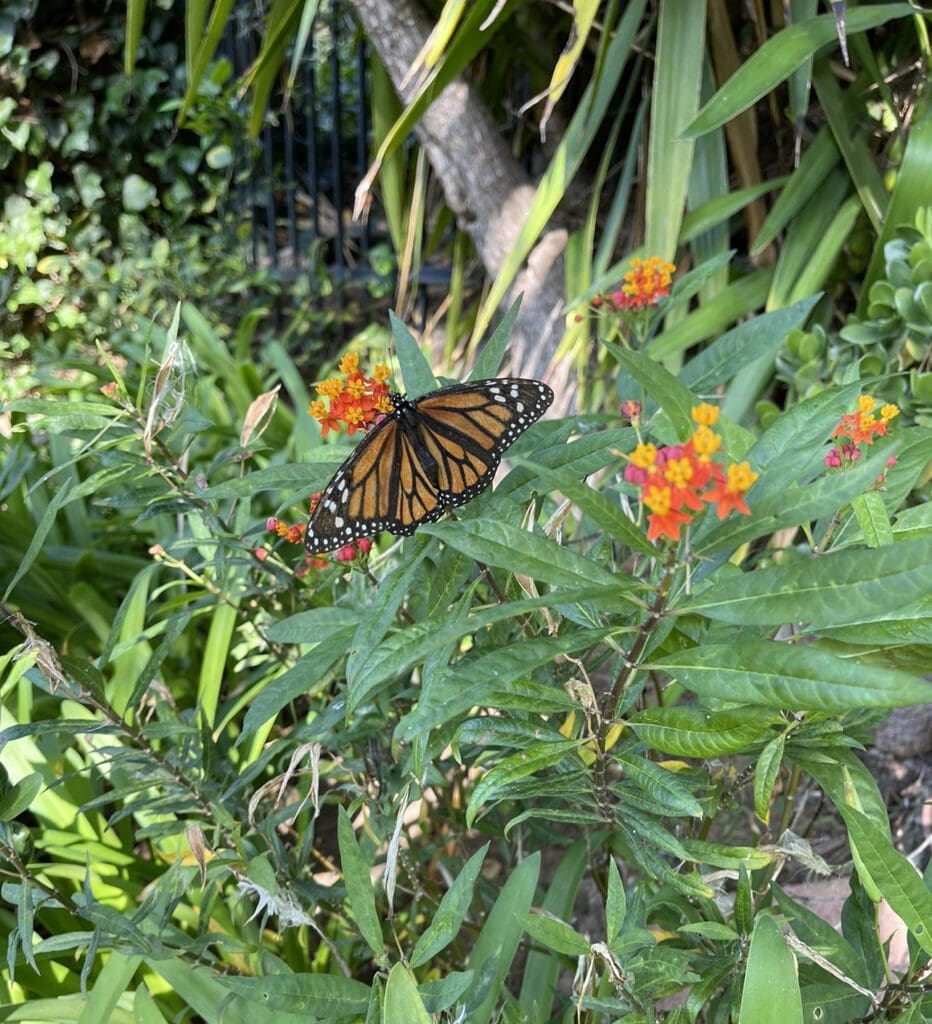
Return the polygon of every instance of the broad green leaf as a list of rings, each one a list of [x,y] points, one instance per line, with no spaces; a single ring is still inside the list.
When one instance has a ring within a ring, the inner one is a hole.
[[[386,984],[383,1012],[383,1024],[431,1024],[431,1017],[425,1008],[412,973],[406,965],[400,962],[393,965]]]
[[[825,14],[787,27],[768,40],[750,56],[702,109],[683,134],[695,136],[721,126],[768,94],[820,48],[836,40],[837,28],[834,15]],[[895,18],[910,17],[914,12],[906,2],[865,6],[849,9],[846,16],[849,35],[867,30]]]
[[[502,987],[509,972],[524,929],[524,924],[533,899],[540,868],[540,852],[535,852],[520,862],[511,872],[483,926],[469,957],[468,968],[479,973],[490,957],[494,965],[494,979],[481,1004],[472,1011],[469,1024],[489,1024],[493,1010],[499,1001]]]
[[[717,921],[699,921],[677,926],[677,934],[696,934],[717,941],[731,942],[740,938],[739,933],[730,927]]]
[[[556,587],[562,586],[571,587],[588,583],[610,587],[619,586],[619,579],[596,562],[579,555],[545,536],[525,530],[509,523],[481,520],[461,520],[454,522],[433,523],[423,527],[421,532],[437,537],[450,546],[483,563],[525,575]]]
[[[803,1017],[796,962],[775,921],[767,913],[760,913],[756,918],[750,944],[738,1020],[740,1024],[803,1024]]]
[[[790,622],[821,626],[856,624],[862,619],[871,619],[878,608],[893,608],[913,602],[929,591],[929,566],[932,562],[932,537],[889,545],[875,550],[844,550],[751,573],[743,573],[713,584],[678,607],[678,611],[696,613],[738,625],[779,625]]]
[[[340,806],[338,812],[338,839],[340,858],[350,909],[362,936],[376,956],[382,956],[383,944],[381,927],[376,909],[374,889],[372,883],[369,864],[362,852],[356,839],[350,818],[344,807]]]
[[[429,925],[419,938],[409,960],[410,965],[413,969],[426,962],[447,946],[457,935],[471,904],[474,885],[490,844],[486,843],[465,864],[450,888],[444,895]]]
[[[467,827],[471,827],[483,804],[493,799],[507,798],[509,787],[516,782],[562,761],[581,745],[581,740],[571,739],[559,744],[548,742],[529,747],[505,758],[484,774],[471,793],[466,814]]]
[[[365,1013],[369,1003],[369,986],[350,978],[335,974],[296,973],[268,975],[262,977],[220,976],[218,980],[222,986],[252,1002],[261,1004],[265,1011],[302,1012],[312,1017],[320,1017],[329,1021]]]
[[[836,713],[867,707],[894,707],[932,702],[932,683],[899,671],[847,661],[813,648],[760,640],[748,640],[735,644],[708,644],[688,649],[660,659],[652,667],[662,669],[687,688],[705,697],[777,708]]]
[[[294,614],[267,627],[266,636],[274,643],[321,643],[331,639],[337,634],[353,633],[363,617],[363,611],[358,608],[349,608],[335,605],[316,608]]]
[[[589,942],[567,923],[548,914],[529,913],[525,921],[525,929],[531,938],[548,948],[566,956],[588,956],[591,951]]]
[[[440,979],[431,980],[421,983],[418,990],[421,998],[428,1013],[438,1014],[447,1009],[463,997],[468,990],[472,989],[476,981],[475,971],[451,972]]]
[[[785,744],[785,736],[779,735],[765,745],[754,767],[754,799],[755,811],[758,817],[765,825],[769,824],[770,816],[770,804],[775,783],[782,761]]]
[[[631,716],[627,721],[639,739],[648,746],[681,757],[708,758],[741,752],[768,733],[773,723],[780,719],[775,715],[769,716],[759,708],[735,708],[718,711],[711,711],[693,706],[672,706],[647,708]]]

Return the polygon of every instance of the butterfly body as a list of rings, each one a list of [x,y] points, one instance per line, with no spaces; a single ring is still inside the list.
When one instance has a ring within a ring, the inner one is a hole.
[[[515,378],[495,379],[452,385],[411,400],[396,392],[389,397],[394,410],[370,431],[342,465],[324,491],[308,525],[305,541],[308,553],[317,554],[339,548],[359,538],[383,532],[408,536],[420,525],[438,520],[444,513],[471,500],[489,486],[505,450],[548,408],[554,398],[551,389],[538,381]]]

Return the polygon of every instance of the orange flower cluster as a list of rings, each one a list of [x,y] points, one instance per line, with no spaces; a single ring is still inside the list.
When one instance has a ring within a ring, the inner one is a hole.
[[[721,445],[721,437],[711,429],[717,421],[719,409],[704,402],[692,410],[692,417],[698,428],[684,445],[658,447],[648,443],[639,443],[629,459],[623,478],[641,488],[641,501],[650,511],[648,518],[648,539],[653,541],[663,536],[675,542],[680,539],[680,529],[708,504],[714,504],[719,518],[723,519],[733,510],[745,515],[751,514],[743,497],[758,477],[746,461],[726,467],[712,458]]]
[[[664,298],[669,296],[675,265],[655,257],[651,257],[645,260],[636,258],[631,261],[631,269],[623,276],[621,287],[613,292],[593,298],[593,305],[597,308],[603,306],[612,312],[622,312],[643,310],[656,305]]]
[[[323,437],[330,430],[340,431],[342,423],[346,425],[348,436],[352,436],[358,429],[367,430],[380,417],[392,411],[387,382],[390,376],[389,368],[380,364],[375,366],[372,377],[366,377],[359,369],[359,356],[355,353],[346,353],[338,366],[345,379],[332,378],[324,381],[315,389],[322,398],[311,402],[308,412],[321,423]]]
[[[850,414],[845,414],[831,436],[833,438],[845,438],[844,442],[834,447],[824,458],[825,465],[831,468],[839,468],[857,461],[861,455],[860,444],[872,445],[875,438],[885,436],[888,432],[889,423],[901,412],[895,404],[886,404],[881,408],[879,420],[875,414],[876,400],[869,395],[862,395],[858,401],[858,412]]]
[[[288,543],[295,544],[302,544],[307,523],[291,525],[271,516],[266,523],[267,530],[276,534]],[[363,537],[349,543],[338,550],[333,557],[340,563],[352,563],[368,554],[373,544],[369,538]],[[308,555],[303,565],[294,571],[296,576],[304,575],[314,568],[318,570],[326,568],[331,564],[328,557],[319,555],[314,556]],[[322,494],[317,492],[310,497],[309,512],[313,514]],[[257,548],[255,554],[260,561],[264,561],[268,554],[267,548]]]

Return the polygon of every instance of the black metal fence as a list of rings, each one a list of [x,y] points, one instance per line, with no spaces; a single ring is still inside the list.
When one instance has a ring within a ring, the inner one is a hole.
[[[368,67],[366,41],[346,6],[338,2],[322,4],[287,103],[280,89],[269,101],[277,123],[265,123],[258,149],[241,142],[236,165],[245,172],[241,196],[242,215],[250,224],[249,258],[254,265],[268,268],[285,279],[325,269],[338,292],[351,284],[364,284],[379,277],[369,263],[372,245],[389,241],[382,216],[371,217],[366,224],[352,222],[353,191],[368,167],[370,152],[370,128],[368,112]],[[224,42],[236,74],[242,74],[256,60],[262,26],[250,4],[240,4]]]

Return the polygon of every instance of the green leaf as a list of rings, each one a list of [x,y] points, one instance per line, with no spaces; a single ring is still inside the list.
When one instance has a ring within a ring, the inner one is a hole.
[[[757,916],[752,934],[738,1020],[740,1024],[804,1024],[795,957],[786,945],[779,928],[771,916],[764,913]]]
[[[696,758],[708,758],[739,753],[768,733],[773,723],[780,721],[778,715],[768,716],[758,708],[735,708],[718,711],[712,711],[692,706],[672,706],[647,708],[630,716],[628,722],[640,741],[652,748],[677,756]]]
[[[319,643],[332,639],[338,634],[343,637],[354,632],[363,617],[362,609],[334,605],[316,608],[294,614],[273,624],[267,628],[266,635],[273,643]]]
[[[558,491],[571,501],[617,542],[626,544],[633,550],[652,557],[656,556],[658,550],[647,540],[643,531],[626,516],[618,499],[613,499],[594,489],[584,481],[580,481],[578,471],[568,468],[558,471],[551,470],[537,463],[532,463],[535,473],[547,486],[548,490]],[[526,460],[514,459],[515,464],[521,464]]]
[[[489,847],[487,843],[467,861],[451,887],[444,895],[430,924],[417,941],[409,962],[412,968],[420,966],[446,947],[457,935],[471,904],[474,885]]]
[[[43,786],[43,779],[41,774],[37,772],[31,772],[23,777],[0,795],[0,822],[11,822],[21,813],[29,808]]]
[[[282,490],[299,494],[303,503],[303,497],[321,489],[344,460],[349,451],[337,450],[333,447],[315,449],[309,453],[313,464],[291,464],[275,466],[255,471],[196,492],[198,497],[215,500],[245,497],[266,491]]]
[[[777,708],[835,713],[867,707],[895,707],[932,702],[932,683],[899,671],[872,666],[868,669],[858,663],[844,660],[809,646],[801,647],[763,640],[749,640],[734,644],[708,644],[681,651],[660,659],[650,667],[662,669],[687,688],[705,697]]]
[[[390,312],[391,329],[405,390],[409,397],[418,397],[435,389],[437,385],[436,379],[431,369],[429,362],[406,326],[394,313]]]
[[[67,480],[55,493],[46,507],[35,529],[28,547],[18,567],[3,596],[3,601],[6,602],[19,582],[31,568],[54,524],[56,516],[59,510],[68,500],[71,489],[71,481]]]
[[[929,566],[932,562],[932,536],[885,546],[876,550],[845,550],[748,573],[739,574],[715,583],[676,608],[685,613],[696,613],[737,625],[780,625],[786,623],[808,623],[814,630],[821,626],[856,624],[862,619],[872,619],[878,608],[894,608],[909,604],[928,593]]]
[[[135,68],[135,64],[145,16],[146,0],[128,0],[126,11],[126,28],[124,50],[124,70],[127,77],[132,76]]]
[[[472,381],[492,378],[496,376],[503,360],[520,310],[521,302],[521,295],[512,304],[506,315],[482,349],[466,380]]]
[[[222,682],[226,675],[227,660],[230,650],[230,645],[237,622],[238,610],[233,604],[219,602],[213,610],[210,621],[210,626],[201,661],[201,668],[198,682],[197,699],[201,712],[208,727],[213,728]]]
[[[431,1024],[432,1019],[425,1008],[412,973],[404,963],[395,963],[390,971],[386,986],[383,1013],[384,1024]]]
[[[854,497],[851,504],[866,544],[871,548],[881,548],[894,542],[893,531],[882,496],[875,490]]]
[[[802,326],[821,297],[816,294],[788,307],[768,312],[745,321],[722,335],[687,362],[678,375],[679,381],[695,394],[702,394],[732,379],[737,371],[759,359],[773,356],[785,341],[789,332]]]
[[[606,941],[610,946],[620,933],[624,923],[627,911],[627,902],[625,892],[614,857],[610,855],[609,860],[607,894],[605,907],[606,927]]]
[[[453,522],[436,523],[423,526],[421,532],[438,538],[450,546],[483,563],[526,575],[552,586],[579,586],[587,583],[616,588],[621,580],[596,562],[579,555],[542,534],[532,533],[509,523],[484,520],[460,520]]]
[[[689,179],[693,161],[693,139],[683,134],[685,125],[699,107],[703,62],[706,58],[706,3],[664,1],[659,7],[647,157],[645,227],[647,252],[668,260],[674,257],[687,197]]]
[[[498,799],[507,798],[509,786],[526,777],[562,761],[581,745],[581,740],[571,739],[560,744],[549,742],[530,746],[500,761],[482,777],[470,795],[466,816],[467,827],[471,827],[482,805],[494,797]]]
[[[588,956],[591,951],[589,942],[573,928],[560,919],[547,914],[529,913],[525,921],[525,929],[531,938],[550,949],[567,956]]]
[[[157,194],[155,187],[148,181],[137,174],[131,173],[123,180],[122,195],[122,201],[124,209],[130,212],[141,212],[146,209],[156,200]]]
[[[220,976],[218,980],[223,987],[253,1002],[261,1003],[266,1011],[304,1012],[312,1017],[320,1017],[328,1021],[366,1013],[369,1003],[370,986],[342,975],[326,974],[297,973],[249,977]]]
[[[686,786],[677,779],[676,773],[641,756],[619,752],[616,756],[617,762],[623,767],[626,779],[640,787],[655,804],[659,813],[668,813],[674,815],[686,815],[699,818],[703,816],[702,807]]]
[[[699,403],[693,393],[656,361],[647,354],[622,348],[609,342],[602,342],[624,369],[640,383],[649,396],[657,402],[670,419],[679,439],[684,442],[693,432],[694,426],[691,416],[691,409]]]
[[[520,862],[510,874],[485,922],[469,957],[468,968],[480,973],[487,960],[491,959],[494,966],[494,979],[480,1005],[472,1011],[469,1024],[489,1024],[493,1010],[499,1002],[503,987],[524,929],[524,924],[533,899],[540,868],[540,852],[535,852]]]
[[[889,834],[876,826],[868,817],[849,806],[842,811],[849,835],[873,881],[896,914],[903,920],[912,935],[925,952],[932,957],[932,895],[913,865],[893,847]]]
[[[349,907],[362,936],[376,956],[382,956],[383,946],[381,927],[376,909],[374,889],[371,878],[370,867],[357,842],[349,816],[344,807],[340,806],[338,812],[338,840],[341,864],[345,882]]]
[[[719,127],[768,94],[822,47],[836,40],[837,27],[834,15],[824,14],[789,26],[768,40],[748,58],[708,102],[683,133],[690,136],[700,135]],[[849,36],[885,23],[893,18],[908,17],[915,13],[907,3],[890,3],[851,8],[846,13],[847,29]]]
[[[740,934],[730,927],[717,921],[699,921],[677,926],[676,930],[678,934],[694,934],[717,941],[731,942],[740,938]]]
[[[754,767],[754,801],[755,811],[758,817],[765,825],[769,824],[770,816],[770,806],[773,790],[782,761],[785,744],[785,736],[781,734],[765,745]]]

